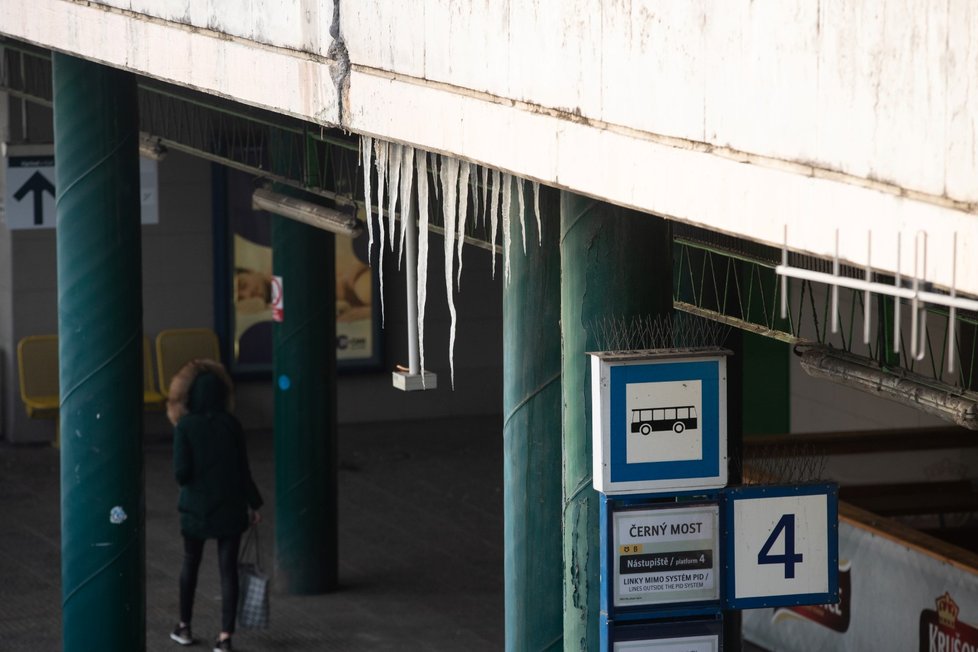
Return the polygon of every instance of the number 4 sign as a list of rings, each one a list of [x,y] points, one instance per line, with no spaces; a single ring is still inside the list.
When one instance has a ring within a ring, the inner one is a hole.
[[[726,606],[733,609],[835,603],[838,599],[838,515],[837,486],[831,484],[785,486],[754,486],[730,488],[723,495],[727,503],[724,513],[727,552],[726,567]]]

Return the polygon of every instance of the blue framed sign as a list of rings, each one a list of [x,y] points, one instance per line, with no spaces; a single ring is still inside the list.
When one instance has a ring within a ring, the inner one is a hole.
[[[593,483],[596,490],[606,494],[659,493],[720,488],[727,483],[726,350],[710,349],[627,352],[591,352],[593,425]]]
[[[838,598],[838,486],[831,483],[783,486],[751,486],[731,488],[723,492],[723,510],[726,572],[725,591],[725,608],[739,609],[836,603]]]
[[[652,623],[621,623],[602,618],[601,637],[601,651],[606,652],[723,652],[723,627],[720,615],[710,618],[695,620]]]

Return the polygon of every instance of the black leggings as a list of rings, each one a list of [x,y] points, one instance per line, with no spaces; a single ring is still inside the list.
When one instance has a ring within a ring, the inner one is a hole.
[[[240,538],[239,534],[218,539],[218,557],[222,596],[222,632],[234,633],[239,589],[237,566]],[[191,623],[199,567],[202,558],[205,540],[184,536],[184,556],[179,587],[180,609],[180,621],[186,623]]]

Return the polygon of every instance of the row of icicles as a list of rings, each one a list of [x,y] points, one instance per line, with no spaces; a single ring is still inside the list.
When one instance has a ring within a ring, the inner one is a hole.
[[[393,253],[397,247],[399,269],[403,258],[406,234],[404,229],[396,236],[396,207],[402,212],[402,225],[413,209],[412,195],[417,177],[418,233],[417,284],[419,349],[421,370],[424,371],[424,321],[426,297],[429,222],[428,201],[430,159],[436,198],[440,196],[444,217],[445,285],[451,319],[449,349],[452,388],[454,388],[454,348],[456,332],[456,312],[453,294],[460,286],[464,237],[469,217],[469,196],[472,192],[473,220],[484,225],[488,221],[491,244],[496,245],[498,227],[501,222],[504,283],[510,281],[511,218],[514,185],[524,255],[526,251],[526,239],[524,183],[520,179],[514,184],[512,175],[448,156],[431,153],[408,146],[361,136],[361,158],[364,176],[364,194],[368,231],[368,252],[372,252],[375,234],[380,246],[378,266],[382,320],[384,315],[383,286],[383,262],[386,243]],[[539,245],[540,236],[539,184],[533,181],[532,190]],[[375,204],[373,200],[371,171],[376,162],[378,185]],[[377,205],[377,224],[375,229],[372,208]],[[492,277],[495,273],[495,254],[492,258]]]

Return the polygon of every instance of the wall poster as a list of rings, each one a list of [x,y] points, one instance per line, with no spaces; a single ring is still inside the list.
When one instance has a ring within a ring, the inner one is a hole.
[[[234,170],[227,170],[227,223],[230,308],[227,331],[230,369],[237,373],[271,371],[273,340],[271,216],[266,212],[251,210],[251,195],[254,188],[252,175]],[[336,348],[338,369],[377,369],[382,363],[377,278],[367,260],[367,237],[352,239],[337,235],[336,240]],[[285,299],[284,318],[288,319],[288,285],[282,288]]]
[[[950,557],[953,547],[872,515],[855,513],[840,519],[838,560],[840,599],[839,604],[751,609],[743,612],[743,628],[746,639],[767,649],[776,650],[859,652],[867,650],[901,650],[916,652],[973,652],[978,650],[978,565],[974,553],[959,549]],[[876,527],[882,521],[887,529]]]

